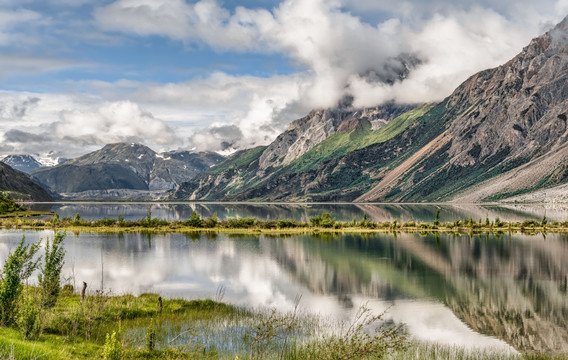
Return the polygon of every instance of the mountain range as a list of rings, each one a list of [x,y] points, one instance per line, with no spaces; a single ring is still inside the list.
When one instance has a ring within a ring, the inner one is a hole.
[[[32,179],[49,190],[59,194],[64,198],[92,200],[111,199],[151,199],[157,197],[160,193],[175,188],[177,184],[192,178],[202,171],[222,161],[224,157],[215,153],[195,153],[186,151],[176,152],[157,153],[145,145],[118,143],[106,145],[102,149],[53,167],[44,167],[31,171]]]
[[[213,200],[402,202],[447,201],[472,202],[503,200],[542,189],[553,191],[568,181],[568,146],[567,142],[568,90],[568,18],[548,32],[534,40],[516,57],[502,66],[475,74],[456,89],[454,93],[440,103],[421,105],[410,110],[391,105],[368,109],[354,109],[348,106],[339,109],[314,111],[304,118],[291,123],[288,129],[268,146],[241,151],[219,165],[205,171],[190,181],[182,184],[168,197],[172,200]]]
[[[56,166],[43,167],[30,156],[10,156],[3,161],[31,174],[32,180],[65,199],[90,200],[157,200],[280,201],[428,202],[539,201],[550,199],[567,201],[568,177],[568,18],[546,33],[533,40],[514,58],[505,64],[473,75],[441,102],[421,105],[404,105],[389,103],[369,108],[353,108],[352,99],[346,98],[335,108],[314,110],[305,117],[292,122],[270,145],[239,151],[227,159],[215,153],[174,152],[158,153],[140,144],[110,144],[99,150]]]

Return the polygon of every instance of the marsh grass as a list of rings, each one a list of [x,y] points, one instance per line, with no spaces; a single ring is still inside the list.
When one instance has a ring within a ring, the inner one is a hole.
[[[556,221],[550,222],[544,217],[540,220],[526,220],[522,222],[504,222],[498,218],[481,220],[465,219],[452,222],[440,222],[439,218],[434,218],[433,222],[425,222],[411,221],[400,223],[396,220],[390,221],[370,221],[365,217],[359,221],[355,219],[346,222],[338,221],[329,213],[323,213],[312,217],[306,222],[288,219],[272,220],[261,220],[254,218],[231,218],[224,220],[220,220],[214,215],[208,218],[202,218],[194,212],[188,220],[182,221],[178,220],[170,221],[152,218],[151,213],[145,218],[138,220],[130,220],[107,218],[92,221],[84,220],[79,217],[60,219],[56,216],[44,219],[14,218],[0,219],[0,228],[33,229],[51,229],[58,230],[62,229],[76,233],[87,232],[118,233],[122,232],[208,234],[224,233],[229,234],[265,234],[284,235],[288,234],[351,233],[394,233],[398,232],[415,233],[449,233],[456,234],[467,233],[476,234],[485,233],[497,235],[512,233],[520,233],[532,235],[551,233],[568,233],[568,221],[560,222]]]

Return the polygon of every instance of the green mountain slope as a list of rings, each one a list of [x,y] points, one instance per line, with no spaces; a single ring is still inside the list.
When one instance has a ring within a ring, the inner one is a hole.
[[[13,169],[9,166],[0,162],[0,196],[15,200],[49,201],[53,200],[49,193],[48,193],[42,188],[31,180],[27,175],[19,171]]]

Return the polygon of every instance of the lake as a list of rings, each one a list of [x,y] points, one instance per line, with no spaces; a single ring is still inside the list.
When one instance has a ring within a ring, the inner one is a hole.
[[[68,283],[78,286],[84,280],[91,292],[101,288],[114,294],[156,292],[168,297],[213,298],[220,288],[224,289],[223,301],[249,307],[271,307],[291,311],[296,295],[302,295],[301,310],[348,322],[361,305],[366,304],[377,313],[387,310],[386,319],[404,325],[416,340],[463,346],[548,353],[568,353],[568,237],[562,234],[497,236],[489,235],[429,235],[409,234],[266,236],[204,235],[85,234],[68,234],[65,244],[67,250],[64,274]],[[411,205],[369,205],[201,204],[152,204],[152,216],[170,219],[187,219],[194,210],[205,216],[215,213],[221,218],[243,216],[304,219],[321,212],[332,212],[337,219],[347,220],[367,216],[377,221],[394,219],[431,221],[439,206],[441,221],[499,216],[503,220],[519,220],[546,216],[551,220],[565,220],[568,213],[562,207]],[[148,204],[72,204],[48,204],[63,217],[73,217],[77,212],[84,218],[117,217],[137,219],[147,216]],[[22,231],[0,230],[0,262],[22,237]],[[54,237],[51,231],[25,231],[26,242]]]

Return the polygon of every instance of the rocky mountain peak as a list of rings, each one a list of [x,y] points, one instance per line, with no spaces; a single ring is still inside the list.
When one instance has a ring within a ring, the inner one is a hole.
[[[9,155],[2,159],[1,161],[16,170],[21,171],[25,173],[29,173],[34,170],[41,167],[43,165],[32,156],[30,155]]]

